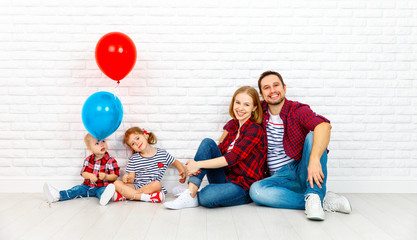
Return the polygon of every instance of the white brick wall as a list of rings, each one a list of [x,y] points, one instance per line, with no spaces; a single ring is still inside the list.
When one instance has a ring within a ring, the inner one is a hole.
[[[417,79],[417,2],[413,0],[359,1],[350,0],[330,1],[244,1],[240,0],[226,1],[119,1],[85,0],[61,1],[7,0],[0,2],[0,191],[41,191],[42,182],[49,181],[60,187],[67,187],[81,182],[79,171],[83,158],[88,155],[82,140],[85,130],[81,121],[81,108],[87,97],[100,90],[115,92],[121,100],[125,111],[123,122],[118,131],[109,138],[110,151],[124,168],[129,154],[121,144],[121,135],[130,126],[138,125],[154,131],[159,141],[158,146],[166,149],[183,162],[192,158],[201,139],[207,137],[218,139],[223,125],[228,119],[228,104],[235,89],[243,85],[256,86],[258,77],[264,70],[275,70],[281,73],[286,81],[288,98],[307,103],[318,113],[328,117],[333,125],[329,159],[329,189],[344,192],[417,192]],[[101,36],[111,31],[120,31],[129,35],[135,43],[138,51],[138,59],[134,69],[116,90],[116,84],[101,73],[95,62],[94,49]],[[173,186],[178,175],[171,168],[165,179],[166,185]]]

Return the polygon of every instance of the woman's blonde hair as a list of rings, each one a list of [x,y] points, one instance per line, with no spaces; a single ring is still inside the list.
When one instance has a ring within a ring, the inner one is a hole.
[[[140,134],[144,135],[147,134],[148,136],[147,142],[152,145],[157,143],[157,139],[155,135],[151,132],[147,132],[147,131],[138,127],[131,127],[125,132],[123,142],[126,145],[134,152],[130,145],[129,145],[127,141],[129,140],[130,135],[135,134]]]
[[[245,93],[249,95],[252,99],[253,103],[253,105],[257,107],[255,111],[253,113],[251,117],[251,120],[256,123],[261,124],[262,122],[263,113],[261,103],[259,96],[259,95],[256,89],[250,86],[243,86],[236,90],[231,101],[231,103],[229,107],[229,114],[233,119],[237,119],[234,113],[233,108],[236,96],[241,93]]]

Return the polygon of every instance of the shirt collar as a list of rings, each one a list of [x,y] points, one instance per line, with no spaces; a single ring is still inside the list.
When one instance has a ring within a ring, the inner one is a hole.
[[[110,156],[108,152],[106,152],[104,156],[99,160],[103,160],[107,162],[109,160]],[[92,154],[88,157],[90,161],[95,161],[95,154]]]

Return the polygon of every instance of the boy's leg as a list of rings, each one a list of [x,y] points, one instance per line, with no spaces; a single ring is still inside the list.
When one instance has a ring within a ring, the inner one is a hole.
[[[105,187],[98,187],[94,188],[95,196],[96,197],[100,200],[100,205],[104,206],[105,205],[108,203],[113,196],[115,192],[115,186],[114,184],[110,184]]]
[[[304,209],[305,203],[304,191],[302,189],[295,176],[294,163],[289,163],[281,168],[270,177],[264,179],[256,182],[251,186],[250,191],[250,196],[254,202],[258,204],[276,208],[295,209]]]
[[[205,207],[211,208],[218,207],[223,207],[240,205],[249,203],[250,199],[248,191],[246,191],[240,186],[230,182],[225,183],[219,183],[221,184],[215,183],[211,184],[203,188],[198,194],[198,200],[199,204]]]
[[[60,191],[60,201],[63,201],[73,199],[79,197],[87,197],[91,196],[89,189],[92,188],[86,185],[77,185],[72,188],[67,190]]]

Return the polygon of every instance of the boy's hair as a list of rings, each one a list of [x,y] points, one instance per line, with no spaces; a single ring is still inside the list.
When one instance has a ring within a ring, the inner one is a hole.
[[[145,130],[138,127],[131,127],[125,132],[123,142],[126,145],[130,148],[132,147],[126,142],[128,141],[131,134],[140,134],[145,135]],[[151,132],[146,132],[149,137],[148,136],[147,142],[152,145],[157,143],[157,139],[155,135]]]
[[[255,88],[248,86],[243,86],[236,90],[234,94],[231,102],[229,108],[229,115],[234,119],[236,119],[236,117],[233,110],[234,102],[237,95],[241,93],[245,93],[249,95],[252,99],[253,103],[253,105],[257,107],[253,115],[252,113],[251,120],[261,125],[262,121],[263,113],[261,103],[258,92],[257,92]]]
[[[87,133],[84,138],[84,142],[87,148],[90,146],[91,142],[91,141],[94,137],[89,133]]]
[[[277,76],[281,82],[283,86],[285,85],[282,77],[278,72],[272,71],[266,71],[262,73],[258,80],[258,87],[261,94],[262,94],[261,83],[262,79],[266,77],[266,76],[273,75]]]

